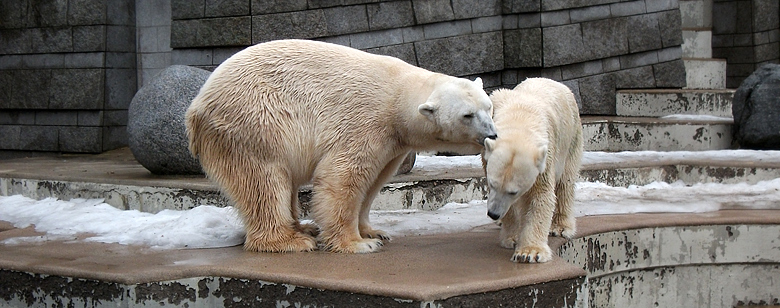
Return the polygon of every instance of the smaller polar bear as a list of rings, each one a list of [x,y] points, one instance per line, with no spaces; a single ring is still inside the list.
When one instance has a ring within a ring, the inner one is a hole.
[[[499,138],[495,140],[486,140],[483,162],[489,187],[488,202],[488,216],[501,222],[500,242],[502,247],[515,249],[511,261],[516,262],[546,262],[552,259],[552,253],[547,243],[548,234],[570,238],[575,234],[575,217],[573,212],[574,188],[580,166],[582,153],[582,129],[576,101],[571,91],[561,83],[546,78],[529,78],[511,90],[503,89],[493,92],[490,97],[494,105],[494,121]]]

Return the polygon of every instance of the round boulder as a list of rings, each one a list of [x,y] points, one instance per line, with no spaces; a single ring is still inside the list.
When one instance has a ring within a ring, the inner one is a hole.
[[[732,103],[732,110],[734,121],[732,128],[733,141],[741,148],[749,149],[780,150],[780,64],[766,64],[747,77],[736,91]]]
[[[185,130],[185,112],[211,73],[202,69],[180,65],[175,65],[167,68],[159,74],[148,84],[144,86],[136,93],[129,106],[127,131],[129,136],[129,146],[134,156],[139,163],[154,174],[167,175],[187,175],[203,173],[199,163],[191,154],[188,149],[188,142]]]

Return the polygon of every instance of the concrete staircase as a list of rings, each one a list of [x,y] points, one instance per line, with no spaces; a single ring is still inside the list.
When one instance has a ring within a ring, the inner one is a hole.
[[[682,55],[687,75],[686,80],[688,89],[724,89],[726,82],[726,59],[712,59],[712,0],[681,0],[680,4],[682,36],[683,36]]]
[[[652,89],[648,90],[628,90],[618,91],[616,99],[617,117],[582,117],[585,141],[585,151],[606,151],[610,152],[627,151],[692,151],[728,149],[731,145],[731,101],[734,90],[661,90]]]

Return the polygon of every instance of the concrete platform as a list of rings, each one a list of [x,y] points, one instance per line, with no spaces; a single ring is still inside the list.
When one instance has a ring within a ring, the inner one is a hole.
[[[398,238],[373,254],[351,255],[320,252],[279,254],[245,252],[240,247],[184,250],[160,250],[111,244],[50,242],[24,245],[2,246],[0,252],[0,305],[19,307],[69,306],[88,307],[146,307],[150,306],[225,307],[247,306],[422,307],[587,307],[629,307],[649,306],[653,303],[674,305],[694,292],[707,300],[685,307],[731,307],[739,303],[776,303],[780,292],[774,279],[780,275],[780,211],[755,210],[747,211],[731,210],[704,214],[657,214],[594,216],[578,219],[578,237],[567,243],[556,237],[550,241],[561,256],[546,264],[516,264],[509,261],[512,251],[497,246],[498,229],[492,226],[455,234]],[[665,288],[662,282],[677,281],[689,276],[707,280],[715,267],[735,280],[724,287],[711,281],[705,289],[695,285]],[[32,233],[0,224],[0,239]],[[649,277],[644,282],[630,277],[660,271],[666,280],[655,282]],[[697,266],[699,270],[674,279],[673,272],[686,270],[690,266]],[[727,288],[739,284],[760,285],[761,289]],[[674,294],[659,302],[653,290]],[[628,298],[620,294],[633,291],[634,295]]]
[[[164,209],[181,210],[203,205],[227,206],[228,202],[219,192],[218,187],[201,176],[163,176],[153,175],[134,160],[129,149],[125,148],[96,155],[70,155],[54,158],[41,157],[0,161],[0,195],[12,195],[19,194],[36,199],[54,197],[66,200],[74,198],[101,198],[116,208],[156,213]],[[695,156],[682,159],[667,159],[659,152],[661,158],[639,161],[622,161],[613,163],[583,161],[580,176],[581,181],[601,182],[613,186],[644,185],[655,181],[695,183],[733,183],[740,182],[755,183],[759,181],[780,178],[780,158],[755,161],[749,158],[725,160],[716,160]],[[373,209],[382,210],[417,209],[434,210],[449,202],[465,202],[486,197],[487,188],[481,167],[478,163],[454,167],[413,168],[410,173],[396,176],[386,185],[374,201]],[[304,210],[308,207],[311,191],[309,187],[303,187],[298,194]]]
[[[546,264],[516,264],[509,261],[512,251],[498,247],[498,227],[490,225],[455,234],[400,237],[385,245],[380,252],[361,256],[321,252],[280,254],[244,252],[240,247],[212,249],[160,250],[124,245],[56,241],[0,246],[0,306],[27,307],[73,306],[84,307],[128,307],[167,306],[208,307],[264,306],[457,307],[576,307],[669,306],[691,294],[708,299],[691,303],[690,307],[727,307],[750,304],[778,304],[777,278],[780,274],[780,210],[727,210],[700,214],[643,214],[581,217],[578,221],[578,234],[573,241],[550,238],[560,257]],[[71,156],[0,161],[0,194],[16,194],[22,183],[34,197],[71,193],[109,195],[111,200],[141,200],[136,206],[146,210],[165,200],[204,200],[218,195],[216,187],[201,177],[170,177],[150,175],[125,149],[94,156]],[[446,170],[425,170],[395,177],[386,192],[410,184],[410,191],[431,194],[432,202],[442,203],[453,194],[452,181],[463,184],[464,178],[479,183],[480,168]],[[763,168],[771,172],[780,169],[780,162],[719,162],[708,162],[717,167]],[[711,280],[715,274],[737,277],[728,284],[686,285],[683,280]],[[35,233],[30,229],[18,229],[0,222],[0,239]],[[710,165],[705,161],[654,162],[663,169],[672,166]],[[628,166],[611,166],[612,170],[656,168],[640,161]],[[582,169],[594,171],[611,169],[602,163],[592,163]],[[667,284],[676,284],[673,290],[663,287]],[[621,295],[632,291],[630,298]],[[437,195],[432,190],[446,191]]]

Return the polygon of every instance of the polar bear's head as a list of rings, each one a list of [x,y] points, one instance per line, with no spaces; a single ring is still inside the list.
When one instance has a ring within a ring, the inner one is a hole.
[[[488,208],[488,216],[495,220],[501,219],[515,202],[531,189],[540,173],[544,172],[545,168],[548,146],[545,141],[528,141],[521,139],[523,137],[503,136],[495,140],[485,139],[485,149],[482,157],[486,162],[485,166],[486,176],[489,188],[487,204]]]
[[[418,106],[418,111],[437,126],[436,140],[451,143],[472,143],[482,145],[485,139],[496,139],[496,132],[492,117],[492,103],[482,87],[482,82],[479,77],[474,81],[458,78],[452,78],[435,87],[425,103]]]

